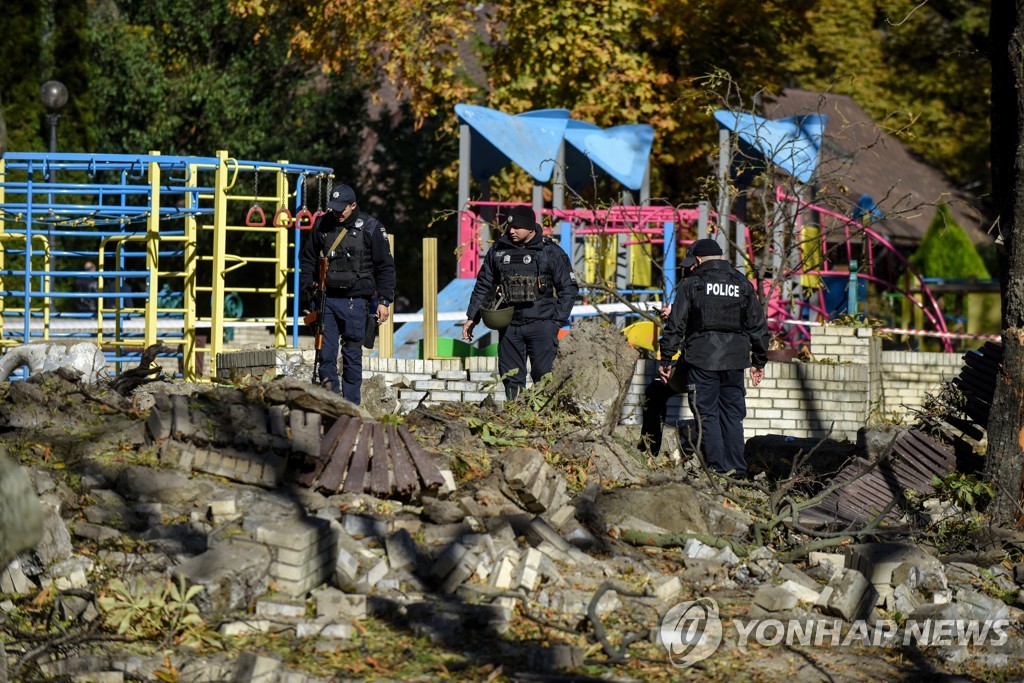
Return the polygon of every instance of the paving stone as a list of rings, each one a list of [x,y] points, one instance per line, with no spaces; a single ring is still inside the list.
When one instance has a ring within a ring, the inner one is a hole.
[[[355,539],[359,539],[369,537],[384,537],[388,531],[386,521],[364,515],[352,514],[346,514],[343,519],[343,525],[345,532]]]
[[[661,575],[652,577],[651,588],[654,596],[663,602],[669,602],[675,599],[682,591],[682,583],[678,576],[668,576]]]
[[[472,533],[472,529],[466,523],[456,523],[443,525],[429,524],[424,524],[423,529],[423,542],[427,545],[448,545],[457,541],[466,533]]]
[[[496,562],[494,570],[491,573],[489,578],[491,587],[501,590],[508,590],[512,588],[515,578],[517,565],[520,559],[519,553],[513,550],[506,553]]]
[[[907,615],[915,611],[921,604],[922,600],[916,592],[903,583],[894,587],[889,606],[890,611],[897,611],[904,615]]]
[[[808,566],[812,567],[825,565],[829,571],[829,578],[833,575],[840,569],[846,567],[846,556],[839,554],[834,554],[815,551],[808,553]]]
[[[353,619],[361,619],[367,617],[368,607],[367,595],[349,594],[333,588],[326,588],[314,592],[314,597],[316,605],[316,614],[318,618],[336,619],[340,618]]]
[[[798,599],[796,595],[782,588],[768,585],[762,585],[755,593],[753,601],[755,605],[759,606],[769,612],[778,612],[787,611],[795,608],[798,603]]]
[[[222,635],[228,637],[270,632],[273,626],[272,621],[265,619],[250,619],[238,621],[223,623],[218,631]]]
[[[576,509],[574,506],[567,504],[559,507],[549,514],[549,518],[551,525],[558,529],[575,517]]]
[[[261,598],[256,601],[255,612],[256,616],[271,618],[300,618],[305,616],[306,606],[304,602],[278,600],[266,598]]]
[[[821,586],[818,582],[796,567],[791,564],[780,564],[778,571],[777,578],[782,581],[793,581],[807,588],[816,592],[820,592]]]
[[[353,626],[349,623],[332,619],[318,618],[314,620],[306,620],[299,622],[296,626],[296,636],[300,638],[324,638],[340,640],[347,640],[351,638],[354,631]]]
[[[553,546],[562,553],[567,553],[572,547],[548,522],[541,517],[534,517],[530,522],[526,532],[526,537],[528,542],[535,547],[545,542]]]
[[[538,598],[538,602],[543,606],[567,617],[581,618],[587,615],[588,608],[595,594],[595,591],[572,589],[544,590]],[[600,615],[609,614],[618,610],[622,607],[622,602],[615,591],[607,591],[602,594],[595,608],[596,613]]]
[[[1004,620],[1009,618],[1009,608],[1004,602],[974,590],[966,589],[956,590],[955,599],[956,607],[965,620],[989,621]]]
[[[848,546],[845,566],[859,570],[874,585],[891,585],[893,577],[893,572],[904,563],[916,565],[926,570],[941,570],[941,563],[916,546],[908,543],[865,543]]]
[[[415,569],[418,563],[416,545],[410,533],[404,529],[399,529],[385,538],[385,548],[390,566],[392,570],[403,569]]]
[[[778,588],[795,596],[799,602],[814,604],[820,596],[820,591],[809,587],[803,584],[793,580],[788,580],[780,584]]]
[[[480,557],[473,551],[467,551],[460,559],[456,566],[448,574],[441,585],[441,591],[446,594],[452,594],[465,582],[474,574],[480,563]]]
[[[465,546],[460,543],[452,543],[445,550],[435,561],[431,569],[430,573],[433,578],[440,580],[447,576],[456,567],[468,550]]]
[[[827,609],[829,613],[839,616],[848,621],[864,617],[869,609],[875,605],[877,593],[874,588],[863,574],[857,570],[846,568],[837,573],[830,582],[829,587],[833,589],[827,600]]]
[[[366,583],[371,588],[375,586],[389,574],[389,566],[386,558],[381,558],[370,563],[365,573],[359,580]]]
[[[534,548],[530,548],[523,554],[517,567],[513,580],[513,587],[531,591],[535,589],[540,579],[540,568],[543,556],[540,551]]]

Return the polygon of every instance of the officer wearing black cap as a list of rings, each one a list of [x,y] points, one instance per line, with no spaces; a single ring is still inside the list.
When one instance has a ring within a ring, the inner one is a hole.
[[[300,255],[300,285],[303,292],[311,292],[318,274],[319,259],[325,256],[328,260],[326,283],[326,311],[317,313],[323,316],[323,341],[320,371],[323,383],[342,395],[351,402],[359,404],[361,400],[362,362],[362,344],[369,314],[375,313],[379,322],[385,322],[389,315],[389,305],[393,301],[396,281],[395,266],[385,228],[379,220],[359,209],[355,192],[347,185],[334,186],[329,194],[326,213],[316,221]],[[343,368],[340,384],[337,364],[340,338]],[[373,298],[376,302],[375,310],[371,310]]]
[[[544,236],[532,209],[527,206],[515,206],[505,221],[505,231],[484,257],[467,311],[467,320],[463,325],[462,339],[472,340],[472,330],[481,319],[482,311],[510,305],[513,309],[509,325],[499,331],[498,357],[499,371],[503,379],[507,398],[513,399],[525,388],[527,358],[530,362],[531,376],[535,382],[551,370],[558,348],[558,332],[568,322],[578,289],[577,280],[566,252],[549,237]],[[512,369],[518,371],[507,377]]]
[[[751,283],[724,260],[721,246],[713,239],[700,239],[691,245],[681,265],[684,269],[693,267],[692,274],[681,282],[660,343],[660,374],[667,382],[673,363],[670,359],[682,347],[681,363],[686,365],[689,406],[699,424],[700,449],[707,465],[713,471],[724,474],[730,472],[739,478],[746,474],[742,420],[746,415],[743,370],[749,367],[752,386],[757,386],[763,378],[767,357],[768,337],[766,317]]]

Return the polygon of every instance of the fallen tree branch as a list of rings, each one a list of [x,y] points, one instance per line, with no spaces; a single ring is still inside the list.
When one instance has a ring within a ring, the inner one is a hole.
[[[656,534],[632,530],[622,532],[621,539],[634,545],[639,545],[663,547],[683,547],[689,539],[695,539],[706,545],[717,548],[727,548],[731,550],[738,556],[742,557],[748,554],[747,547],[743,544],[710,534],[685,532],[666,534]]]

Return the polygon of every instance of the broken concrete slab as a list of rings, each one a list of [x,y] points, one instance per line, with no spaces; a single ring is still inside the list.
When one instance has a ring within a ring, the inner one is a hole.
[[[759,606],[769,612],[784,612],[795,608],[798,603],[798,599],[796,595],[786,589],[779,587],[764,585],[759,588],[755,593],[753,600],[754,604]]]
[[[874,585],[891,585],[894,571],[903,564],[908,563],[927,569],[941,571],[941,562],[914,545],[907,543],[866,543],[847,546],[845,567],[859,570]]]
[[[22,552],[34,547],[41,540],[43,533],[43,510],[35,490],[27,474],[15,461],[0,452],[0,569],[5,567]]]
[[[855,569],[842,569],[835,574],[829,584],[831,591],[827,599],[826,606],[829,613],[839,616],[848,621],[860,618],[865,618],[870,610],[875,604],[877,596],[874,588],[863,574]]]
[[[707,523],[699,503],[701,496],[694,487],[681,483],[668,483],[660,485],[634,489],[622,488],[598,492],[592,504],[581,501],[577,507],[578,514],[605,532],[627,516],[634,517],[674,533],[707,533]]]
[[[177,566],[172,571],[173,577],[183,579],[190,585],[199,585],[205,588],[194,600],[202,614],[222,613],[248,607],[260,595],[266,593],[269,586],[269,568],[271,561],[270,550],[259,544],[240,544],[216,547]]]

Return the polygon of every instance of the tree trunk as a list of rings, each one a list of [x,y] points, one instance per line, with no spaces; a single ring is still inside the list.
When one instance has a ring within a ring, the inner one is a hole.
[[[992,71],[991,148],[993,194],[999,234],[1004,247],[999,251],[1002,309],[1003,367],[997,379],[988,428],[988,451],[986,459],[986,476],[996,489],[996,497],[989,511],[993,522],[1002,526],[1016,526],[1024,521],[1024,481],[1021,476],[1024,471],[1024,238],[1016,239],[1017,226],[1024,226],[1024,153],[1021,128],[1024,114],[1024,0],[991,0],[990,37]]]

